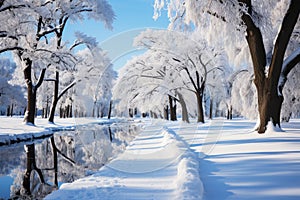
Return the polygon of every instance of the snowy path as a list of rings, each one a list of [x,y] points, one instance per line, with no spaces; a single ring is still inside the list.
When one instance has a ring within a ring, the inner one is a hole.
[[[81,179],[69,184],[63,184],[61,188],[48,196],[47,199],[140,199],[201,199],[203,192],[203,188],[199,176],[199,165],[198,160],[194,153],[190,150],[189,146],[171,129],[166,127],[162,128],[164,124],[156,124],[147,127],[127,148],[125,152],[110,162],[110,164],[100,169],[99,172],[91,176]]]
[[[217,119],[203,124],[183,124],[179,122],[166,122],[160,121],[147,127],[127,148],[123,154],[118,156],[94,175],[81,179],[70,184],[63,184],[61,189],[49,195],[46,199],[167,199],[200,199],[209,200],[232,199],[295,200],[300,199],[300,119],[282,125],[285,132],[271,132],[264,134],[258,134],[251,131],[256,123],[245,120],[237,120],[229,121]]]

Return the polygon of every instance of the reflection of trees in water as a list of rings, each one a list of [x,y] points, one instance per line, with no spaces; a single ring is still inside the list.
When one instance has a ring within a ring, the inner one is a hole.
[[[83,177],[96,171],[106,163],[108,162],[110,158],[122,152],[126,146],[135,136],[138,130],[137,127],[127,124],[112,124],[110,127],[106,126],[94,125],[78,127],[76,131],[61,132],[56,134],[51,138],[34,145],[35,161],[28,159],[29,154],[23,154],[20,158],[22,165],[15,169],[12,173],[15,177],[11,190],[12,197],[17,199],[36,198],[42,198],[48,194],[53,190],[57,188],[58,183],[70,182]],[[40,169],[42,173],[42,177],[37,173]],[[29,185],[24,182],[30,181]],[[27,166],[27,177],[26,174],[26,164]],[[32,162],[29,166],[28,162]]]
[[[24,163],[21,163],[21,160],[15,158],[20,158],[23,153],[24,149],[23,145],[18,144],[14,144],[10,146],[0,146],[0,175],[5,175],[10,173],[11,169],[12,169],[16,168],[14,167],[20,165],[24,165]]]

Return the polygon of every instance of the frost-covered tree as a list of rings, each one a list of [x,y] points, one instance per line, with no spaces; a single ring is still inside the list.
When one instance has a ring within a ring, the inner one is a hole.
[[[198,122],[204,122],[204,112],[202,103],[205,90],[205,86],[210,78],[219,73],[222,73],[223,69],[226,65],[226,60],[221,50],[216,50],[210,47],[205,40],[197,38],[190,39],[187,35],[177,32],[158,30],[155,31],[149,30],[140,34],[135,40],[135,44],[146,48],[153,52],[161,52],[163,56],[168,62],[172,66],[169,71],[169,75],[177,74],[171,79],[165,79],[172,82],[166,84],[168,85],[181,85],[179,86],[194,93],[196,97]]]
[[[56,48],[59,49],[63,47],[62,38],[67,22],[71,20],[74,21],[82,20],[87,14],[87,17],[95,20],[104,22],[105,26],[111,29],[114,17],[114,13],[110,5],[106,0],[99,0],[89,1],[79,0],[74,2],[72,1],[67,3],[63,2],[58,2],[50,11],[57,14],[52,17],[52,22],[56,27],[55,33],[56,37]],[[53,98],[49,119],[50,122],[53,122],[57,103],[61,96],[68,90],[75,85],[75,82],[68,83],[59,95],[58,93],[59,77],[59,70],[56,70],[55,75],[55,81],[56,85],[54,89]],[[77,33],[76,35],[78,39],[72,47],[71,45],[71,49],[81,44],[87,44],[91,46],[95,46],[95,39],[88,37],[81,33]]]
[[[258,96],[258,107],[260,123],[258,130],[259,134],[265,132],[267,123],[271,120],[274,126],[280,126],[280,112],[283,99],[281,91],[283,81],[279,81],[280,73],[286,71],[285,68],[293,68],[299,61],[299,47],[294,51],[295,53],[286,55],[287,51],[287,47],[291,39],[295,37],[299,40],[297,33],[294,28],[298,21],[300,6],[300,2],[297,0],[260,1],[252,0],[208,1],[178,0],[155,0],[155,13],[158,13],[167,4],[171,26],[183,28],[183,24],[188,27],[192,22],[197,27],[205,27],[207,31],[213,27],[224,27],[222,35],[225,33],[225,40],[234,40],[246,33],[246,39],[251,55],[255,78],[254,81]],[[154,15],[159,17],[159,14]]]
[[[147,51],[147,52],[130,60],[120,71],[119,79],[114,89],[114,99],[118,102],[119,110],[125,111],[131,109],[137,108],[144,113],[151,111],[155,115],[162,116],[166,119],[168,119],[168,111],[170,108],[171,120],[176,120],[174,100],[179,101],[184,111],[186,106],[183,104],[184,99],[179,100],[182,95],[180,94],[180,88],[175,86],[175,84],[167,84],[175,80],[170,73],[171,66],[161,52],[157,52]],[[183,120],[188,122],[187,111],[183,116]],[[123,86],[127,84],[127,88]]]
[[[97,46],[93,46],[87,45],[89,47],[84,49],[77,52],[76,55],[79,61],[76,67],[76,71],[75,78],[78,82],[75,88],[75,93],[73,96],[75,103],[75,108],[77,113],[85,113],[84,116],[101,117],[107,115],[112,94],[111,92],[113,85],[113,81],[116,77],[116,72],[113,70],[112,65],[106,54],[102,49]]]
[[[135,57],[126,63],[124,67],[119,71],[119,77],[114,88],[113,97],[116,104],[115,108],[120,112],[118,113],[124,113],[125,115],[129,115],[129,109],[133,109],[138,108],[142,112],[147,112],[151,110],[153,112],[158,112],[157,108],[160,107],[161,102],[163,94],[159,92],[159,87],[162,80],[162,74],[156,73],[155,68],[155,63],[152,64],[151,57],[155,55],[151,55],[148,53],[143,54],[143,55]]]
[[[14,50],[19,65],[23,67],[24,76],[27,87],[27,97],[28,101],[27,110],[25,117],[25,121],[29,123],[34,123],[34,119],[37,89],[41,86],[45,75],[46,69],[51,66],[58,69],[61,65],[66,66],[66,57],[72,57],[64,46],[62,40],[63,32],[68,21],[76,22],[87,17],[96,20],[104,22],[106,26],[110,28],[114,18],[114,14],[111,7],[106,0],[95,0],[87,1],[83,0],[67,1],[62,0],[54,1],[42,1],[38,0],[34,1],[16,2],[12,0],[2,1],[0,9],[0,19],[7,19],[9,26],[4,26],[3,32],[1,29],[1,43],[0,52],[2,52]],[[54,40],[48,39],[54,36]],[[41,75],[36,80],[39,74]]]

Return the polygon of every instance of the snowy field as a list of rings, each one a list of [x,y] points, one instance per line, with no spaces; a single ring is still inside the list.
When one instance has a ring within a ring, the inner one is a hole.
[[[252,131],[256,122],[241,120],[228,121],[221,119],[217,119],[202,125],[196,123],[186,124],[179,122],[153,121],[146,121],[142,132],[132,141],[123,154],[118,156],[96,173],[88,177],[80,179],[72,183],[63,184],[60,189],[47,196],[47,199],[209,199],[281,199],[300,199],[300,120],[293,120],[289,123],[283,125],[284,132],[269,132],[261,135]]]

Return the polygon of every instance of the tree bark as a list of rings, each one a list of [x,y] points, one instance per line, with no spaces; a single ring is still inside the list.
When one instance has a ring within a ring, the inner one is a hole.
[[[176,109],[176,105],[173,105],[173,98],[169,95],[168,94],[169,100],[170,114],[170,120],[172,121],[176,121],[177,120]]]
[[[111,117],[112,107],[112,103],[113,103],[111,99],[109,106],[108,117],[109,120]]]
[[[53,97],[51,108],[48,121],[52,123],[54,123],[54,119],[56,107],[59,100],[64,94],[76,84],[76,81],[74,81],[68,85],[65,89],[62,90],[60,94],[58,94],[59,90],[59,73],[60,72],[56,71],[56,77],[54,82],[55,82],[54,92]]]
[[[28,58],[25,58],[23,61],[20,55],[20,58],[25,66],[24,67],[24,71],[23,71],[27,88],[27,109],[24,118],[24,122],[34,124],[36,108],[36,94],[37,90],[41,85],[44,79],[45,71],[46,71],[45,67],[41,72],[38,81],[36,85],[33,84],[32,79],[31,72],[32,74],[32,60]]]
[[[211,96],[210,98],[210,104],[209,115],[209,119],[212,119],[213,118],[212,114],[213,116],[213,100]]]
[[[275,44],[271,62],[269,69],[268,76],[265,75],[266,59],[266,55],[263,42],[262,35],[260,29],[256,26],[252,20],[251,16],[252,12],[251,1],[249,0],[244,0],[240,2],[245,2],[248,7],[248,13],[244,13],[242,16],[242,20],[243,20],[247,27],[247,35],[246,37],[250,51],[254,69],[255,78],[254,83],[255,83],[258,95],[258,109],[260,117],[260,124],[258,128],[258,133],[264,133],[266,129],[267,124],[271,119],[274,126],[280,126],[280,116],[281,106],[283,101],[283,97],[278,95],[278,84],[283,62],[285,52],[293,30],[298,19],[300,7],[300,1],[296,0],[291,0],[288,10],[286,13],[282,22],[282,25],[277,37]]]
[[[32,62],[29,58],[23,60],[23,62],[25,66],[24,70],[24,74],[25,80],[27,87],[27,109],[24,118],[24,122],[34,124],[35,114],[35,108],[36,96],[35,91],[33,87],[31,74]]]
[[[204,114],[203,107],[202,103],[203,97],[202,93],[198,92],[194,93],[196,94],[197,104],[197,122],[202,122],[202,123],[206,122],[204,120]]]
[[[165,106],[163,110],[164,119],[167,120],[169,120],[169,110],[168,106]]]
[[[182,112],[182,121],[189,123],[189,119],[188,112],[185,101],[182,94],[177,92],[177,94],[179,98],[179,103],[181,104]]]
[[[53,94],[53,98],[50,111],[49,117],[48,121],[52,123],[54,123],[54,120],[55,112],[58,100],[58,95],[59,79],[59,73],[60,72],[56,71],[56,75],[54,83],[55,83],[54,88]]]

